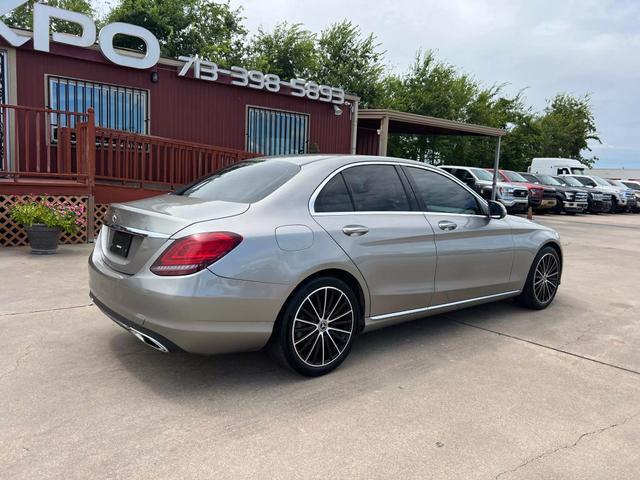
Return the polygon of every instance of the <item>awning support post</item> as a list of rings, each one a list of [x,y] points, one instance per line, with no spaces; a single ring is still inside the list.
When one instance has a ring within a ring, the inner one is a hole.
[[[380,126],[380,130],[378,150],[378,156],[387,156],[388,133],[389,129],[389,116],[383,116],[381,120]]]
[[[497,183],[499,164],[500,160],[501,144],[501,137],[498,135],[494,163],[491,199],[495,201],[497,194]]]

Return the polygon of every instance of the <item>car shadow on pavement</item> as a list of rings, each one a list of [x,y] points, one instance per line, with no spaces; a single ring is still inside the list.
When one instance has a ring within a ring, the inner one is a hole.
[[[458,349],[462,355],[465,349],[478,347],[472,344],[456,341],[458,336],[469,329],[444,315],[439,315],[391,326],[359,336],[350,355],[342,366],[329,375],[315,379],[303,377],[279,365],[264,351],[214,356],[203,356],[185,353],[163,354],[143,345],[131,335],[123,331],[115,331],[110,341],[110,346],[114,356],[129,373],[161,395],[170,398],[180,398],[215,391],[240,393],[272,388],[277,389],[291,385],[312,384],[320,382],[323,386],[335,386],[347,382],[354,382],[354,378],[371,377],[374,368],[397,369],[399,375],[406,369],[420,368],[424,371],[433,368],[438,368],[438,353],[455,354]],[[473,319],[488,315],[511,316],[519,309],[507,301],[492,305],[485,305],[464,310],[466,318]],[[374,381],[370,388],[377,388]]]

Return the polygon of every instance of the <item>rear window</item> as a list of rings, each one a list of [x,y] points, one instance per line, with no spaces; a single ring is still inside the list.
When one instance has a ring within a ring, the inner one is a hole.
[[[217,172],[177,192],[175,194],[212,201],[221,201],[241,203],[254,203],[264,198],[279,188],[296,175],[300,170],[299,166],[289,162],[276,160],[247,161],[235,164]]]

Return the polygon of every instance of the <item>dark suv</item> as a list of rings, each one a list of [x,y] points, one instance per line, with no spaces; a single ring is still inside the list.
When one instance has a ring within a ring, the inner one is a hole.
[[[596,189],[587,188],[580,182],[574,178],[569,176],[555,176],[553,178],[563,185],[570,187],[576,190],[585,192],[588,196],[588,211],[591,213],[605,213],[610,211],[612,207],[612,198],[610,193],[606,193]]]
[[[534,174],[523,172],[518,172],[526,179],[533,183],[554,187],[557,203],[552,211],[559,213],[564,212],[569,214],[582,213],[588,210],[588,194],[584,191],[568,186],[564,185],[549,175],[541,174]]]

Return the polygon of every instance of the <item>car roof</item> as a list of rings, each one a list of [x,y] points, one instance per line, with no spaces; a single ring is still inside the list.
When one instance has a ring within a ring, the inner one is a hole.
[[[251,160],[259,160],[272,161],[277,160],[290,162],[300,166],[303,166],[321,161],[332,160],[341,165],[346,165],[352,163],[364,162],[371,163],[388,163],[411,164],[425,168],[437,169],[437,167],[429,164],[401,158],[361,155],[344,155],[337,154],[329,155],[307,154],[305,155],[294,155],[272,156],[264,158],[257,158]]]

